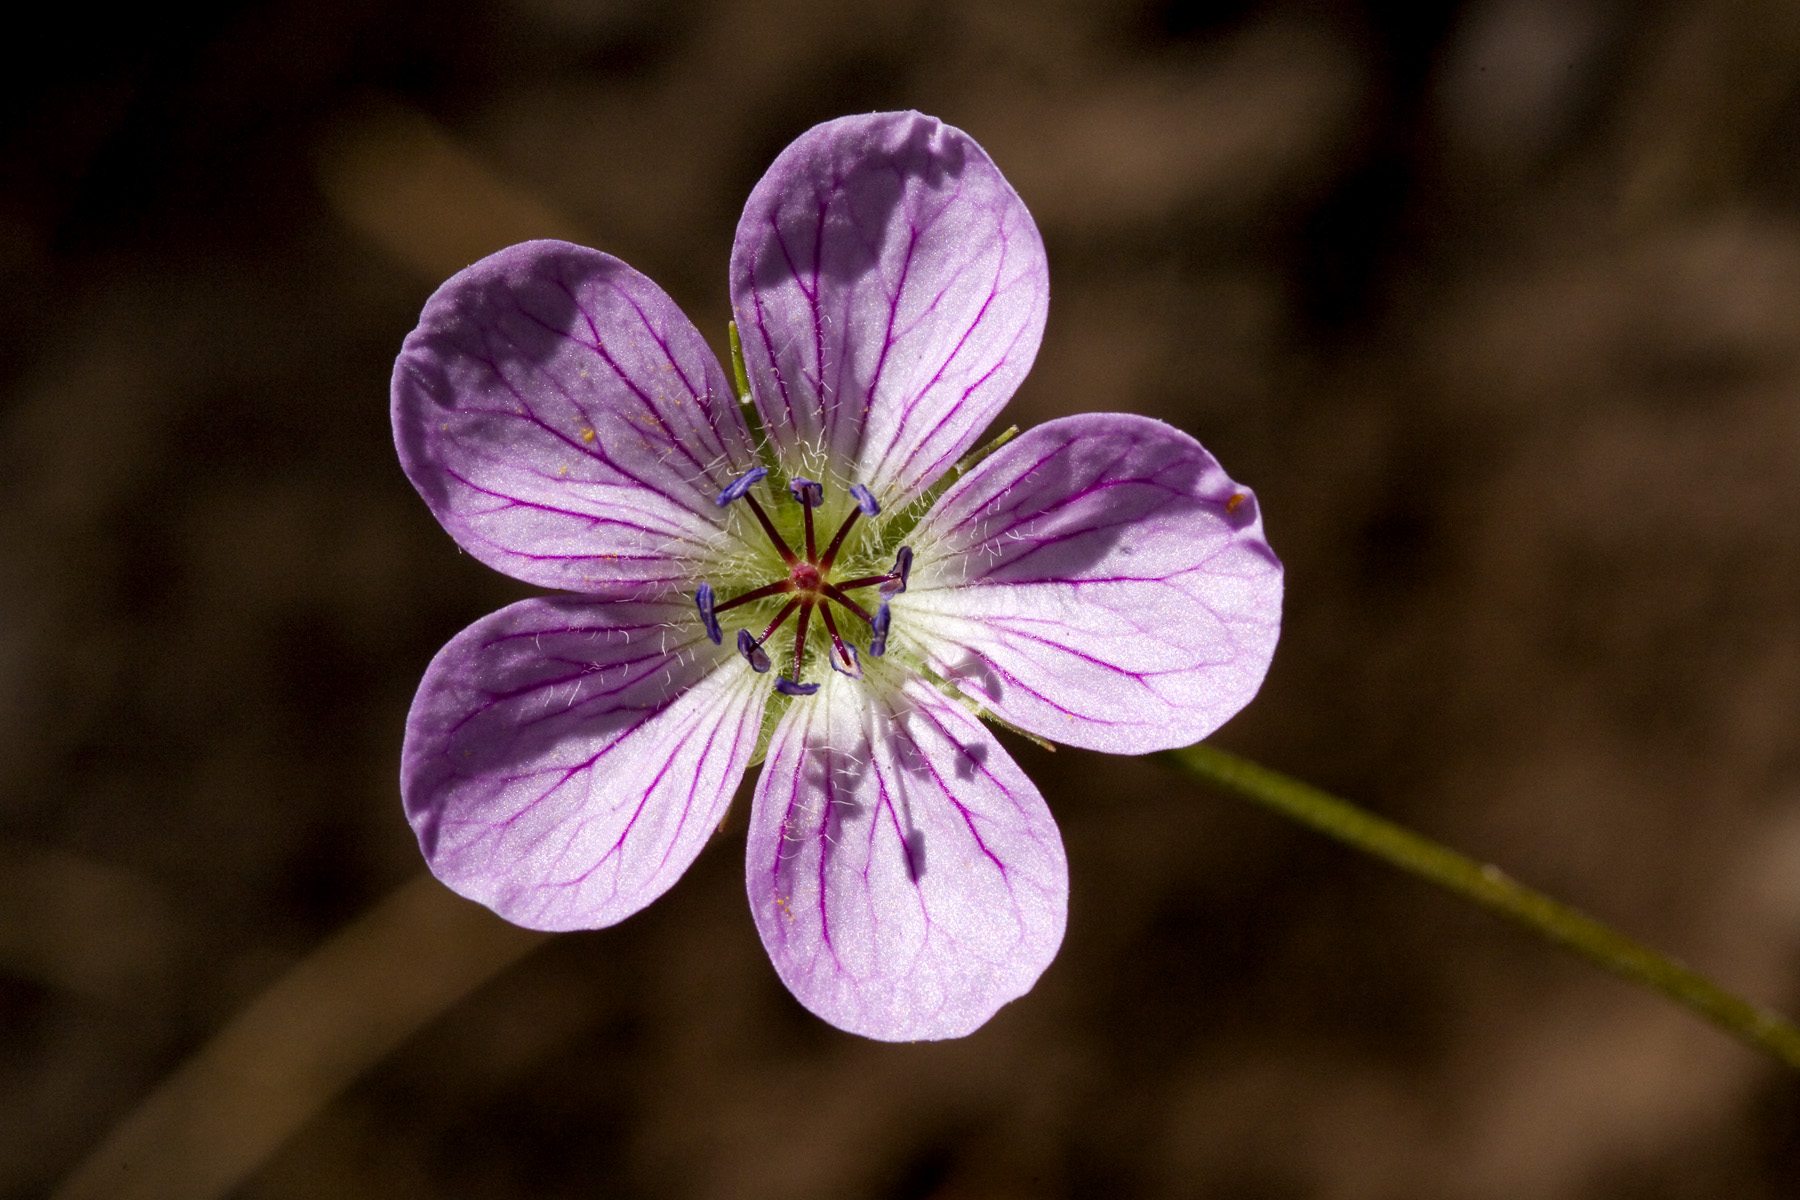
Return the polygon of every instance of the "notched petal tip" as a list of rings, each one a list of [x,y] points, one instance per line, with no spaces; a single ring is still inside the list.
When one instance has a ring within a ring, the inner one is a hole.
[[[1260,506],[1254,494],[1247,489],[1233,491],[1223,502],[1223,509],[1226,522],[1235,530],[1245,530],[1260,531],[1261,519]]]

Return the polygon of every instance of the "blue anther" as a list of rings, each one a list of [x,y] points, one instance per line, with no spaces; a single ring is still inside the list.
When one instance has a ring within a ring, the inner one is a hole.
[[[788,489],[793,498],[807,508],[816,508],[823,502],[823,486],[820,482],[796,476],[788,485]]]
[[[885,654],[891,622],[891,613],[888,601],[884,597],[872,621],[872,637],[869,649],[872,656],[881,657]]]
[[[714,594],[710,583],[702,582],[697,589],[695,600],[698,611],[708,636],[715,645],[722,644],[722,632],[714,611]]]
[[[758,641],[752,637],[747,629],[739,629],[737,636],[737,650],[749,663],[756,673],[765,673],[770,669],[771,663],[769,656]]]
[[[849,489],[859,508],[864,516],[873,517],[880,513],[880,505],[868,488],[860,484],[853,484]]]
[[[783,675],[775,681],[775,690],[783,694],[791,696],[810,696],[818,691],[820,685],[816,683],[800,683],[790,680]]]
[[[719,507],[723,507],[744,496],[752,486],[769,474],[767,468],[757,467],[733,480],[717,497],[716,503]]]
[[[913,559],[913,553],[909,546],[903,546],[898,549],[895,565],[891,573],[893,577],[879,586],[879,591],[885,597],[890,597],[906,590]]]
[[[840,662],[839,657],[834,651],[838,648],[835,644],[827,655],[827,659],[832,668],[854,679],[862,678],[863,673],[860,663],[859,653],[856,646],[844,642],[841,647],[847,658],[845,662]]]

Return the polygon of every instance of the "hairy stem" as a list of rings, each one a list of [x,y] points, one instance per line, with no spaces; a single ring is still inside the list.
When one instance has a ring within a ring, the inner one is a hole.
[[[1514,880],[1494,866],[1481,863],[1319,789],[1204,743],[1158,755],[1164,762],[1437,885],[1514,922],[1616,974],[1680,1002],[1727,1031],[1800,1071],[1800,1030],[1779,1015],[1728,992],[1700,974],[1574,908]]]
[[[741,335],[735,321],[729,321],[728,326],[728,337],[733,383],[737,401],[762,465],[774,471],[776,467],[772,445],[768,440],[759,411],[754,404],[742,349]]]

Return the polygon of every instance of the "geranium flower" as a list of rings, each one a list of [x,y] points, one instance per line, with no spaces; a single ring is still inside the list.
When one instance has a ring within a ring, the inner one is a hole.
[[[915,112],[846,117],[814,128],[784,150],[752,192],[736,234],[729,279],[751,404],[741,403],[701,335],[657,285],[610,255],[558,241],[526,242],[450,278],[427,303],[394,368],[393,421],[402,464],[432,511],[464,550],[513,578],[571,594],[519,601],[463,630],[430,663],[408,718],[401,779],[405,807],[430,867],[448,886],[521,925],[554,931],[609,926],[639,910],[675,883],[717,828],[747,767],[764,761],[749,820],[746,878],[755,925],[781,978],[806,1007],[840,1028],[889,1041],[963,1036],[1036,982],[1064,936],[1068,879],[1060,833],[1040,793],[979,718],[1069,745],[1134,754],[1198,741],[1249,701],[1265,673],[1278,632],[1282,572],[1263,538],[1256,501],[1189,435],[1140,415],[1094,414],[1054,420],[958,467],[1031,367],[1049,299],[1044,248],[1024,204],[969,136]]]

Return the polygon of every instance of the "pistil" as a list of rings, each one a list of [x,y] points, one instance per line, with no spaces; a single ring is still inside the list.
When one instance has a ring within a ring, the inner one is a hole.
[[[899,547],[893,571],[834,583],[828,576],[859,517],[879,515],[880,506],[869,489],[857,483],[849,488],[857,506],[848,513],[821,556],[818,550],[813,510],[824,503],[824,484],[797,476],[788,483],[788,494],[803,507],[804,556],[794,553],[749,489],[768,475],[766,469],[758,468],[734,480],[717,497],[720,507],[742,498],[788,569],[787,575],[719,604],[709,583],[701,583],[694,599],[708,636],[716,645],[723,641],[716,616],[746,603],[779,595],[791,596],[758,637],[741,628],[737,635],[737,649],[756,673],[765,673],[773,667],[764,645],[796,612],[793,677],[779,676],[774,687],[790,697],[814,694],[820,685],[800,682],[812,612],[816,606],[829,639],[826,660],[833,669],[857,679],[863,675],[858,648],[844,639],[831,610],[833,603],[867,623],[871,631],[870,655],[884,656],[891,622],[889,598],[905,590],[913,556],[910,547]],[[881,601],[874,614],[847,594],[850,590],[879,585]]]

